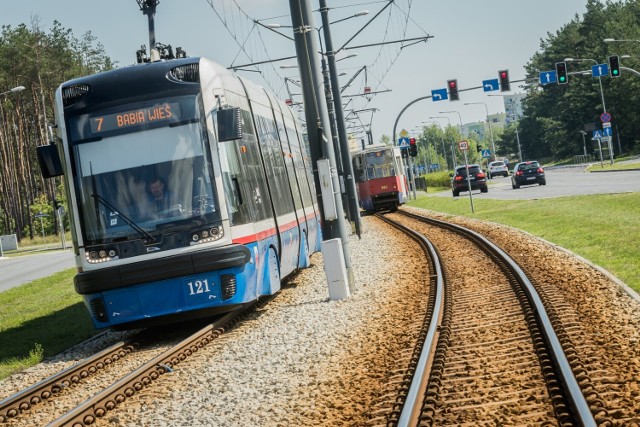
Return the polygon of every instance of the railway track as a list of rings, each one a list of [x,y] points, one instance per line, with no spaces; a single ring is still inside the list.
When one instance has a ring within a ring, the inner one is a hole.
[[[412,214],[403,212],[380,218],[410,234],[429,253],[432,276],[432,288],[424,336],[420,343],[421,352],[415,352],[405,385],[397,388],[399,395],[387,418],[387,425],[493,425],[504,423],[527,425],[607,425],[606,413],[590,395],[591,385],[572,356],[572,345],[555,332],[553,323],[533,285],[520,268],[506,253],[475,232],[452,224]],[[461,247],[459,239],[466,239],[468,250],[457,259],[440,260],[436,249],[421,233],[426,233],[435,226],[447,233],[447,238]],[[451,272],[457,262],[472,262],[478,265],[478,276],[461,278]]]
[[[270,304],[250,315],[249,321],[202,349],[178,369],[131,397],[117,392],[114,411],[102,416],[91,409],[84,416],[96,425],[116,424],[145,425],[154,420],[167,425],[189,425],[195,422],[225,425],[371,425],[580,425],[558,379],[562,395],[554,401],[533,344],[517,341],[532,336],[528,330],[518,334],[521,323],[518,304],[506,304],[512,289],[507,276],[469,240],[439,226],[394,214],[387,216],[427,236],[442,256],[441,273],[413,242],[372,216],[364,240],[354,240],[357,273],[362,287],[347,301],[328,302],[321,264],[306,270]],[[499,243],[538,281],[540,293],[575,377],[596,423],[605,426],[637,426],[637,354],[633,349],[637,328],[632,315],[626,324],[616,314],[629,309],[610,298],[593,314],[593,306],[616,291],[589,275],[579,275],[585,268],[553,252],[531,251],[536,244],[520,235],[487,224],[464,223]],[[99,391],[95,379],[89,378],[62,388],[61,392],[0,425],[9,427],[47,425]],[[93,375],[103,379],[100,390],[116,381],[109,374],[128,375],[140,351],[134,351]],[[54,372],[54,365],[40,367],[42,374],[17,378],[7,389],[19,390]],[[436,312],[437,287],[438,277],[443,281],[445,305],[440,313]],[[430,334],[446,344],[422,355]],[[433,365],[441,372],[436,376],[415,374],[420,368],[431,373]],[[492,291],[498,281],[507,282],[502,291]],[[52,425],[83,425],[84,419]],[[403,415],[404,408],[413,408],[407,424]],[[430,329],[426,326],[431,318],[441,319]],[[422,384],[412,385],[413,377],[422,378]],[[86,387],[82,399],[75,394]],[[406,403],[412,394],[416,404]],[[156,358],[160,349],[145,360]],[[251,369],[243,369],[252,360]]]
[[[114,369],[110,375],[118,375],[129,370],[128,374],[113,379],[108,386],[102,386],[99,392],[64,414],[53,420],[41,421],[33,421],[30,413],[44,403],[48,404],[65,398],[65,392],[72,387],[88,387],[85,383],[98,373],[108,367],[112,367],[151,343],[154,339],[153,334],[145,330],[127,340],[117,343],[69,368],[42,381],[0,402],[0,423],[7,425],[14,423],[32,425],[65,426],[81,427],[91,425],[156,380],[162,375],[172,371],[175,367],[239,322],[256,304],[245,309],[225,315],[163,351],[152,352],[153,356],[145,362],[130,369],[125,366]]]

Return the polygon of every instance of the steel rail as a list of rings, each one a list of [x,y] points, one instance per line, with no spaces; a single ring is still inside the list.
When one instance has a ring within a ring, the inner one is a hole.
[[[66,387],[80,382],[107,366],[129,355],[137,347],[143,332],[142,332],[126,340],[118,342],[107,348],[50,377],[46,378],[22,391],[8,397],[0,402],[0,422],[4,423],[23,412],[63,391]]]
[[[422,246],[429,258],[432,270],[432,277],[435,277],[435,300],[427,332],[413,376],[397,425],[403,427],[417,425],[422,403],[422,397],[428,381],[428,376],[439,334],[439,329],[445,304],[443,269],[438,253],[432,243],[423,235],[411,229],[381,215],[377,215],[378,218],[404,231]]]
[[[564,350],[553,327],[551,320],[537,291],[525,273],[515,261],[504,251],[485,237],[465,227],[403,211],[398,211],[402,215],[448,229],[464,235],[471,240],[488,249],[505,263],[518,280],[535,310],[535,315],[538,321],[555,365],[567,399],[572,408],[577,421],[584,427],[595,427],[597,424],[565,354]]]
[[[174,346],[139,367],[108,387],[49,424],[48,427],[69,426],[78,427],[91,425],[129,398],[156,380],[162,375],[173,370],[178,364],[220,335],[230,325],[240,318],[246,310],[228,313],[213,323],[206,326]],[[252,304],[248,308],[256,304]]]

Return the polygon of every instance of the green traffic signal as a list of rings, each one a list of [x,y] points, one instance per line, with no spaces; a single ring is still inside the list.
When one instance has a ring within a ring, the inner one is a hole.
[[[555,64],[557,79],[558,84],[567,84],[568,82],[568,75],[567,71],[566,64],[565,62],[559,62]]]
[[[611,55],[613,56],[609,56],[609,68],[610,76],[613,77],[619,77],[620,75],[620,69],[619,56],[617,55]]]

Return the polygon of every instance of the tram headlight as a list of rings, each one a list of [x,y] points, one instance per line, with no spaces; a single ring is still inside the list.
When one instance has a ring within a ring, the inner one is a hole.
[[[192,234],[192,240],[191,245],[206,243],[216,241],[223,237],[224,234],[222,225],[219,225],[200,230]]]
[[[119,258],[116,250],[112,248],[99,247],[99,248],[86,249],[85,256],[88,263],[94,264],[106,262]]]

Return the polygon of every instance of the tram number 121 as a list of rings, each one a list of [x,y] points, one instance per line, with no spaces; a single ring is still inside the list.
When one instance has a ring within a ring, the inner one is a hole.
[[[194,295],[199,294],[206,293],[210,292],[208,281],[209,280],[206,279],[202,280],[197,280],[188,282],[187,285],[189,288],[189,295]]]

